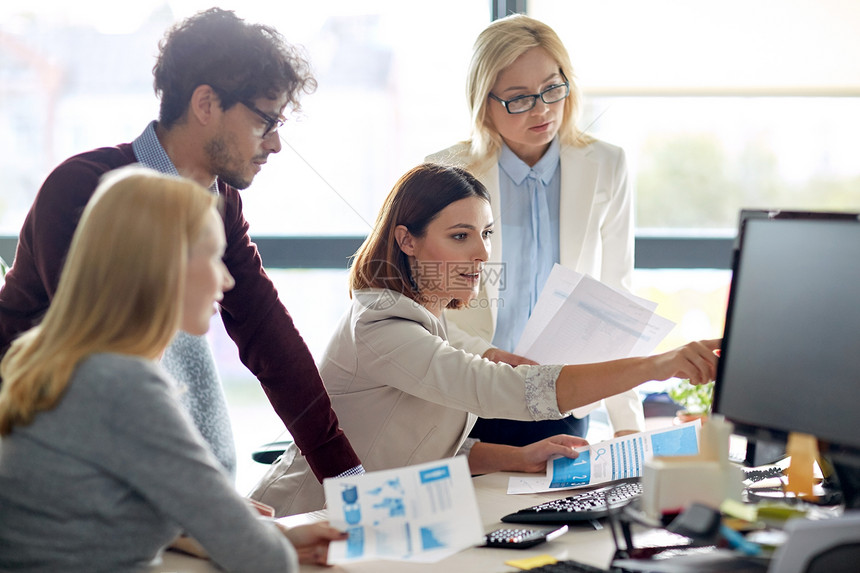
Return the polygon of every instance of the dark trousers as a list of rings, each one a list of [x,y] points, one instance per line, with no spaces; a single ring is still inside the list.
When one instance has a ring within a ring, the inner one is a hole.
[[[558,434],[568,434],[584,438],[587,433],[589,424],[589,417],[578,418],[571,416],[562,419],[554,420],[530,421],[519,421],[503,419],[489,419],[479,418],[471,432],[470,437],[479,439],[484,442],[510,445],[515,446],[524,446]]]

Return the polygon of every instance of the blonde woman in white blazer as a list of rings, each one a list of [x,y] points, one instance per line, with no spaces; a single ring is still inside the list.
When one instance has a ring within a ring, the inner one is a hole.
[[[555,218],[552,238],[557,244],[543,242],[536,247],[547,252],[535,285],[529,293],[499,289],[499,267],[487,276],[478,299],[466,310],[449,315],[449,337],[452,344],[489,359],[517,364],[531,362],[510,352],[521,331],[552,264],[556,262],[618,288],[630,290],[634,259],[633,203],[623,150],[583,134],[575,125],[581,104],[568,53],[555,32],[544,23],[520,14],[496,21],[480,34],[475,44],[468,77],[467,93],[472,120],[472,138],[428,157],[428,161],[466,167],[485,185],[490,194],[496,228],[492,241],[491,263],[504,263],[508,279],[524,274],[534,276],[533,262],[504,260],[506,227],[502,211],[505,202],[502,193],[520,193],[524,191],[509,172],[531,168],[542,169],[553,174],[546,191]],[[591,404],[574,411],[572,419],[534,424],[479,420],[475,435],[499,443],[519,444],[564,431],[584,434],[588,421],[579,421],[599,404]],[[632,390],[604,400],[616,436],[644,430],[644,417],[639,394]],[[498,336],[499,312],[517,314],[514,318],[505,317],[504,336]],[[510,232],[509,244],[522,242],[523,234]]]
[[[645,381],[681,375],[701,384],[715,377],[717,341],[696,342],[662,355],[587,365],[512,365],[493,362],[449,345],[445,311],[463,307],[477,295],[484,263],[488,260],[494,223],[487,190],[474,176],[461,168],[424,164],[403,175],[388,196],[374,228],[354,258],[350,276],[352,304],[338,326],[322,358],[320,372],[341,425],[368,471],[404,466],[461,454],[467,455],[472,473],[499,471],[542,471],[548,458],[555,455],[577,456],[572,449],[587,442],[569,435],[554,436],[522,448],[466,440],[477,415],[529,420],[561,418],[573,409],[633,387]],[[323,489],[294,445],[273,465],[250,496],[275,508],[277,516],[323,508]]]

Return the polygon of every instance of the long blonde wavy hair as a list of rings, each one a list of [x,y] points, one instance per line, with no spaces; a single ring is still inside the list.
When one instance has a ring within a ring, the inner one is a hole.
[[[564,118],[559,130],[561,143],[582,147],[594,140],[577,128],[577,121],[581,112],[581,94],[574,80],[575,76],[568,52],[556,32],[547,24],[522,14],[515,14],[495,21],[481,32],[475,42],[467,76],[467,99],[472,124],[471,137],[469,141],[472,165],[493,154],[501,148],[502,139],[489,117],[487,109],[490,93],[501,71],[511,65],[528,50],[539,47],[547,51],[556,61],[570,84],[570,94],[564,101]]]
[[[216,203],[216,197],[197,183],[137,166],[130,166],[106,174],[85,209],[72,240],[56,293],[42,322],[16,339],[0,364],[3,383],[0,392],[0,436],[10,433],[15,426],[29,424],[38,412],[52,409],[60,399],[78,363],[91,354],[107,352],[155,358],[164,350],[179,328],[187,262],[190,248],[202,233],[207,215]]]

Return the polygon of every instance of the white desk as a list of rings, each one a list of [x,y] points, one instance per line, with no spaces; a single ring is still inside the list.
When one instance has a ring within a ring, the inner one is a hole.
[[[372,561],[332,567],[302,565],[300,570],[304,572],[355,573],[383,573],[387,572],[418,573],[441,572],[450,573],[471,572],[506,573],[520,570],[504,564],[505,561],[530,556],[549,554],[560,560],[570,559],[605,568],[609,565],[614,549],[609,528],[597,532],[588,522],[580,525],[573,525],[568,532],[556,540],[523,550],[500,549],[475,547],[458,553],[434,564],[417,564],[395,561]],[[502,516],[525,507],[563,496],[564,492],[541,494],[507,495],[506,491],[509,473],[495,473],[473,478],[477,500],[485,532],[507,525],[500,522]],[[212,573],[218,571],[209,562],[166,551],[162,565],[153,569],[152,573]],[[294,525],[325,519],[325,511],[283,518],[284,523]]]

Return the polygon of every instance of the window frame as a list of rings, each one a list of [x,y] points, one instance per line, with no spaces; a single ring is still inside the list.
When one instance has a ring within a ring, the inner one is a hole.
[[[687,269],[730,269],[731,253],[734,237],[716,236],[669,235],[641,232],[635,236],[635,269],[660,269],[664,268]],[[363,236],[262,236],[253,238],[258,247],[265,267],[275,269],[346,269],[350,259],[364,240]],[[17,236],[0,236],[0,256],[8,264],[12,266],[17,245]]]

